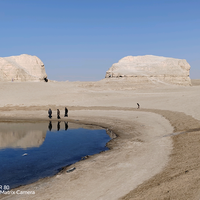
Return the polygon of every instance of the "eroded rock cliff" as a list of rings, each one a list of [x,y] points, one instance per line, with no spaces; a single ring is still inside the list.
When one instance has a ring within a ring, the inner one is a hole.
[[[43,63],[38,57],[25,54],[23,54],[18,56],[4,57],[0,57],[0,81],[44,81],[46,78],[47,80],[47,75],[45,71],[45,68]]]
[[[150,55],[146,55],[144,56],[128,56],[121,59],[118,63],[114,63],[111,67],[106,73],[105,79],[106,78],[110,78],[114,77],[118,78],[123,77],[133,77],[133,79],[137,82],[159,82],[175,84],[184,85],[191,85],[191,81],[189,77],[190,66],[185,59],[179,59],[157,56]]]

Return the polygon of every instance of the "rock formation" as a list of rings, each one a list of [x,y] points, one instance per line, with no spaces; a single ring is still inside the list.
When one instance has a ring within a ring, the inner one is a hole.
[[[144,56],[128,56],[121,59],[118,63],[114,63],[111,67],[106,73],[106,74],[105,78],[109,78],[116,77],[116,78],[123,77],[134,77],[133,79],[137,82],[158,82],[175,84],[184,85],[191,85],[191,79],[190,81],[189,74],[190,66],[185,59],[177,59],[150,55],[146,55]]]
[[[47,80],[47,75],[45,71],[45,68],[43,63],[38,57],[25,54],[24,54],[17,56],[5,57],[1,57],[0,60],[0,81],[44,81],[46,77]]]

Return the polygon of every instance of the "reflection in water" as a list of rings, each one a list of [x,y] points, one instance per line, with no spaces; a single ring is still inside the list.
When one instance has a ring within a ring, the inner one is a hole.
[[[68,122],[64,122],[65,124],[65,131],[67,131],[68,127]]]
[[[57,127],[57,131],[61,130],[60,129],[60,122],[58,120]]]
[[[7,147],[16,148],[24,148],[24,149],[32,147],[38,147],[42,145],[46,137],[47,131],[47,130],[52,131],[58,130],[57,131],[63,130],[67,131],[68,129],[68,122],[55,122],[49,121],[48,130],[45,123],[22,123],[0,123],[0,149],[9,148]],[[116,137],[116,135],[111,131],[107,129],[106,131],[107,133],[112,139]],[[71,128],[71,124],[70,122],[70,126]]]
[[[53,126],[52,127],[52,123],[53,122],[49,121],[48,130],[51,131]],[[65,122],[64,120],[65,130],[66,132],[68,128],[68,122]],[[57,131],[61,130],[60,129],[60,123],[62,123],[58,121],[57,124]]]
[[[52,129],[52,122],[50,120],[48,128],[50,132]]]
[[[35,127],[35,124],[33,123],[21,124],[23,123],[1,123],[0,126],[0,149],[3,149],[8,147],[17,148],[23,148],[38,147],[42,145],[46,136],[46,128],[41,127]]]
[[[49,121],[48,129],[46,128],[44,123],[38,123],[37,125],[34,123],[0,123],[0,149],[9,148],[7,147],[16,148],[24,148],[24,149],[32,147],[38,147],[42,145],[46,137],[47,130],[52,131],[54,125],[54,131],[56,127],[56,121],[53,126],[52,121]],[[68,122],[58,122],[57,125],[57,129],[55,130],[59,131],[61,129],[66,131],[68,128]]]
[[[80,160],[84,157],[108,150],[108,149],[105,145],[111,138],[107,135],[105,130],[92,126],[80,125],[69,123],[69,130],[68,127],[68,122],[59,122],[50,121],[48,127],[46,123],[0,123],[0,185],[8,185],[12,188],[33,182],[41,178],[51,176],[57,173],[65,166],[70,165]],[[67,134],[65,133],[68,128]],[[56,127],[58,131],[56,131]]]

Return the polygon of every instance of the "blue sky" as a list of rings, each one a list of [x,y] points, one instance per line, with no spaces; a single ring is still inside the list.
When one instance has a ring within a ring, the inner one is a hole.
[[[130,55],[134,56],[141,55],[154,55],[170,57],[182,59],[186,59],[191,66],[190,77],[200,79],[200,0],[0,0],[0,57],[24,54],[36,55],[44,62],[46,71],[49,79],[60,81],[95,81],[103,79],[107,70],[115,63],[122,58]]]

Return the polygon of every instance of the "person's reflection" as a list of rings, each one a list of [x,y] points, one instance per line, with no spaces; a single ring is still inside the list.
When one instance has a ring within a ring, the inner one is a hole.
[[[57,131],[61,130],[60,129],[60,122],[58,122],[57,125]]]
[[[65,124],[65,131],[67,131],[68,127],[68,122],[64,122]]]
[[[49,125],[48,128],[50,132],[52,129],[52,123],[53,122],[49,121]]]

